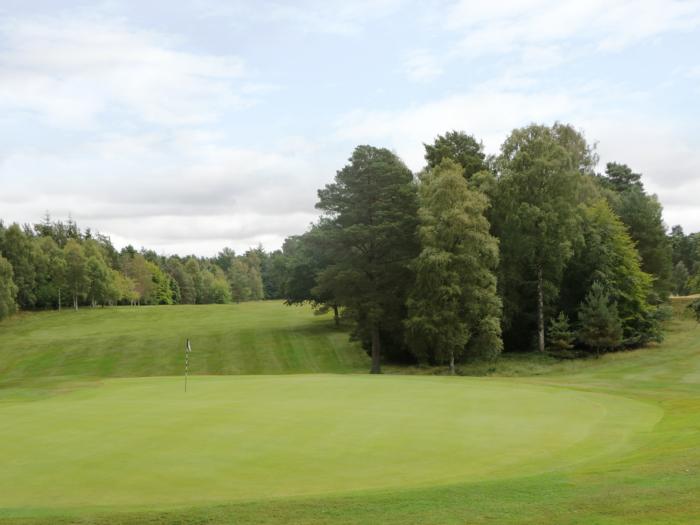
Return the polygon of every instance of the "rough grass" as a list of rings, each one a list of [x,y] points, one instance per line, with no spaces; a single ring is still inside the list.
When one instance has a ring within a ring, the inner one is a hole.
[[[428,456],[441,474],[451,471],[466,479],[424,478],[420,487],[400,486],[376,472],[364,490],[328,494],[284,495],[237,502],[235,497],[187,503],[182,507],[155,506],[135,510],[112,504],[100,509],[13,507],[4,500],[5,523],[130,523],[303,523],[318,524],[519,523],[624,524],[699,523],[700,510],[700,327],[685,314],[686,300],[674,300],[676,314],[666,341],[657,347],[608,355],[598,359],[570,362],[538,363],[536,374],[510,378],[320,376],[313,381],[332,381],[321,390],[326,393],[324,404],[339,399],[355,418],[388,407],[405,409],[399,423],[378,418],[374,423],[358,423],[363,432],[342,443],[335,460],[325,456],[329,451],[312,440],[294,447],[301,453],[326,462],[346,465],[333,475],[360,476],[363,466],[352,447],[367,446],[378,454],[383,447],[372,448],[372,440],[397,423],[403,431],[385,447],[387,457],[371,462],[377,468],[403,468],[408,473],[430,472],[430,460],[418,467]],[[79,383],[65,388],[66,392],[29,402],[19,400],[18,392],[24,390],[26,399],[33,399],[34,383],[20,380],[14,396],[2,405],[25,415],[22,423],[43,432],[42,417],[59,419],[49,405],[66,401],[66,411],[80,409],[80,402],[70,396],[86,396],[106,409],[99,414],[101,424],[114,425],[115,410],[106,399],[90,398],[95,392],[111,390],[112,381],[101,388],[85,388]],[[523,444],[535,461],[531,464],[513,462],[509,468],[492,477],[459,447],[460,443],[488,447],[478,436],[486,428],[485,441],[494,440],[494,448],[476,455],[482,460],[517,454]],[[613,424],[590,425],[592,440],[551,448],[558,436],[581,430],[590,419],[583,398],[618,401],[624,408],[620,412],[610,411],[605,401],[598,404],[609,414]],[[513,411],[532,424],[532,431],[548,428],[520,404],[533,388],[543,396],[539,401],[545,415],[555,409],[557,425],[543,434],[526,434],[527,422],[513,428]],[[316,407],[316,401],[304,401],[283,388],[285,381],[306,383],[304,377],[262,377],[266,401]],[[2,453],[5,466],[22,454],[31,464],[33,450],[50,455],[36,446],[37,437],[17,426],[8,437],[13,445]],[[292,468],[271,469],[269,485],[274,488],[277,474],[288,478],[277,486],[299,488],[305,481],[288,479]],[[466,405],[480,393],[486,396],[485,412],[460,411],[460,400]],[[348,386],[354,379],[383,385],[382,392]],[[418,453],[390,461],[392,447],[408,451],[416,445]],[[37,496],[41,495],[42,477],[36,473],[23,479],[36,479]],[[296,409],[289,411],[292,418],[314,416]],[[56,497],[76,497],[58,485]],[[117,388],[111,403],[128,396]],[[132,380],[143,385],[170,380]],[[322,432],[323,425],[306,425],[314,432]],[[4,492],[21,489],[9,481]],[[10,418],[2,417],[3,425],[14,427]],[[26,321],[14,320],[12,332]],[[268,437],[263,444],[270,446],[277,440]],[[22,466],[13,465],[18,480]],[[627,427],[625,438],[615,432]],[[281,432],[279,444],[289,443]],[[27,416],[32,405],[37,417]],[[455,440],[452,428],[464,438]],[[123,483],[115,472],[114,484]],[[626,426],[628,416],[637,423]],[[35,468],[48,468],[45,460]],[[155,487],[158,472],[151,473]],[[417,388],[434,383],[436,388]],[[353,424],[343,430],[351,433]],[[236,378],[217,378],[225,382]]]

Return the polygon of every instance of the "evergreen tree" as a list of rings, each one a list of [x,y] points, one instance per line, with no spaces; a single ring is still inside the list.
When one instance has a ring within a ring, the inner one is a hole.
[[[603,199],[583,208],[581,215],[581,228],[582,236],[566,269],[562,286],[560,304],[563,310],[573,316],[596,280],[604,286],[611,298],[616,302],[624,332],[624,343],[629,346],[637,346],[660,337],[660,328],[656,315],[656,308],[648,303],[652,290],[652,277],[641,270],[639,254],[624,225]]]
[[[619,318],[616,304],[610,302],[610,298],[603,285],[596,281],[592,286],[584,302],[579,310],[578,317],[580,326],[578,336],[582,343],[596,351],[596,355],[600,355],[601,351],[611,350],[620,346],[623,340],[622,325]]]
[[[402,345],[401,323],[405,308],[406,291],[412,279],[409,263],[417,254],[418,248],[416,236],[417,216],[417,195],[412,173],[390,150],[361,145],[355,149],[349,163],[336,174],[335,181],[319,191],[319,200],[316,206],[323,212],[326,226],[321,229],[323,246],[330,264],[319,273],[318,280],[319,286],[332,295],[356,322],[356,335],[365,345],[369,344],[372,361],[371,373],[381,373],[382,337],[391,344]]]
[[[564,312],[560,312],[556,318],[551,318],[549,325],[548,335],[549,349],[556,353],[561,353],[566,352],[572,349],[576,336],[570,325],[569,318]]]
[[[633,173],[629,167],[623,164],[608,163],[603,183],[614,190],[607,198],[616,213],[627,227],[641,257],[641,268],[654,277],[654,289],[660,299],[666,298],[672,289],[673,259],[672,247],[668,237],[662,215],[663,209],[656,196],[646,194],[639,174]]]
[[[449,362],[451,374],[455,372],[455,363],[467,350],[478,355],[494,356],[501,352],[500,323],[501,302],[496,293],[496,270],[498,258],[498,245],[496,239],[490,235],[488,222],[484,215],[487,205],[486,197],[470,189],[462,175],[462,168],[454,161],[446,159],[423,177],[419,188],[420,204],[419,208],[421,252],[413,264],[416,278],[408,299],[408,317],[406,321],[408,344],[418,359],[442,363]]]
[[[461,167],[463,176],[468,180],[475,174],[486,168],[483,144],[464,132],[451,131],[437,137],[433,144],[424,144],[425,152],[425,159],[429,168],[436,168],[444,159],[450,159],[455,162]]]

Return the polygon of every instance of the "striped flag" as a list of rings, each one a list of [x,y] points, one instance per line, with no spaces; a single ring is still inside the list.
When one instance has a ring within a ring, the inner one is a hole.
[[[189,369],[189,355],[192,351],[190,341],[189,339],[186,340],[185,353],[185,393],[187,390],[187,384]]]

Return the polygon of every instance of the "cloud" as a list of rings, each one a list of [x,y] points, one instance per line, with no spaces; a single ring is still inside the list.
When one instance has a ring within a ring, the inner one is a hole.
[[[575,61],[584,56],[617,53],[631,46],[667,35],[693,31],[700,27],[700,2],[680,0],[554,0],[505,0],[501,2],[483,2],[476,0],[459,0],[448,7],[444,25],[448,50],[443,57],[443,67],[456,63],[471,63],[483,59],[499,63],[501,77],[521,83],[532,82],[532,76]]]
[[[210,253],[226,244],[240,251],[259,242],[266,242],[268,248],[278,248],[285,236],[302,232],[317,215],[314,209],[315,190],[332,177],[336,162],[318,154],[316,144],[299,137],[282,140],[276,151],[236,148],[227,143],[225,138],[215,133],[188,130],[169,134],[152,133],[107,136],[56,153],[32,151],[13,151],[0,160],[0,206],[5,220],[38,220],[47,209],[55,217],[67,217],[69,213],[80,223],[130,243],[180,251],[206,250]]]
[[[419,82],[426,82],[434,79],[443,73],[443,69],[438,58],[428,50],[421,49],[412,51],[406,55],[403,61],[403,67],[408,77],[412,80]]]
[[[591,45],[600,50],[618,50],[635,43],[667,32],[692,29],[700,25],[700,3],[681,0],[590,0],[583,2],[576,0],[510,0],[488,3],[472,0],[461,0],[452,6],[447,15],[447,27],[462,34],[461,51],[472,56],[478,56],[514,52],[523,47],[566,42],[570,46]]]
[[[496,151],[505,136],[511,129],[533,121],[552,121],[576,111],[580,102],[567,93],[551,93],[532,94],[484,89],[478,89],[464,94],[455,95],[397,111],[381,111],[359,110],[348,113],[337,122],[336,131],[338,137],[360,143],[376,143],[394,148],[413,170],[418,170],[424,165],[421,143],[432,141],[437,135],[452,129],[465,130],[470,133],[477,133],[490,151]]]
[[[244,20],[249,21],[253,20],[279,24],[299,32],[343,36],[350,36],[360,34],[367,23],[395,13],[404,2],[403,0],[359,0],[351,2],[330,2],[322,0],[310,0],[295,2],[273,1],[263,1],[252,4],[244,2],[222,2],[218,0],[211,0],[200,3],[204,7],[199,17],[208,18],[225,18],[237,24]]]
[[[415,172],[424,166],[422,143],[430,143],[437,135],[453,129],[472,133],[483,140],[487,153],[497,153],[500,145],[512,129],[534,122],[550,124],[557,120],[570,123],[582,129],[590,143],[598,143],[602,166],[607,161],[623,162],[644,174],[644,181],[649,191],[659,194],[669,224],[681,223],[693,231],[700,231],[700,216],[697,212],[697,196],[700,192],[700,179],[696,176],[700,171],[700,143],[696,134],[672,119],[639,115],[633,110],[611,110],[610,106],[619,96],[611,86],[587,86],[577,91],[552,89],[533,92],[499,90],[488,84],[480,88],[395,111],[356,110],[348,113],[336,123],[337,137],[360,143],[371,143],[393,149]]]
[[[239,57],[202,54],[179,50],[180,42],[163,34],[127,26],[124,22],[104,19],[98,16],[65,16],[55,18],[5,19],[0,25],[0,110],[26,117],[34,116],[62,128],[94,127],[100,117],[162,125],[189,125],[216,121],[222,111],[251,104],[252,99],[245,91],[246,68]]]

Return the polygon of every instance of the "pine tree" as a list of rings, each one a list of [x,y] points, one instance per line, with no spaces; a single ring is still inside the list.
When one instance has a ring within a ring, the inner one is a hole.
[[[360,146],[355,149],[348,165],[338,172],[333,183],[320,190],[317,208],[324,213],[321,243],[330,264],[319,273],[317,282],[320,288],[334,297],[356,324],[355,335],[371,348],[372,373],[381,373],[382,338],[386,342],[393,337],[402,342],[402,318],[407,289],[412,279],[409,263],[417,254],[418,248],[416,236],[417,216],[417,195],[412,173],[391,151],[367,146]]]
[[[595,350],[598,357],[601,351],[611,350],[620,346],[623,340],[622,326],[615,303],[611,303],[607,292],[602,284],[596,281],[592,286],[578,313],[578,317],[580,326],[578,334],[579,339],[587,346]]]
[[[560,312],[558,316],[550,320],[548,335],[549,347],[551,351],[558,353],[563,353],[572,349],[576,336],[570,325],[569,318],[564,312]]]

